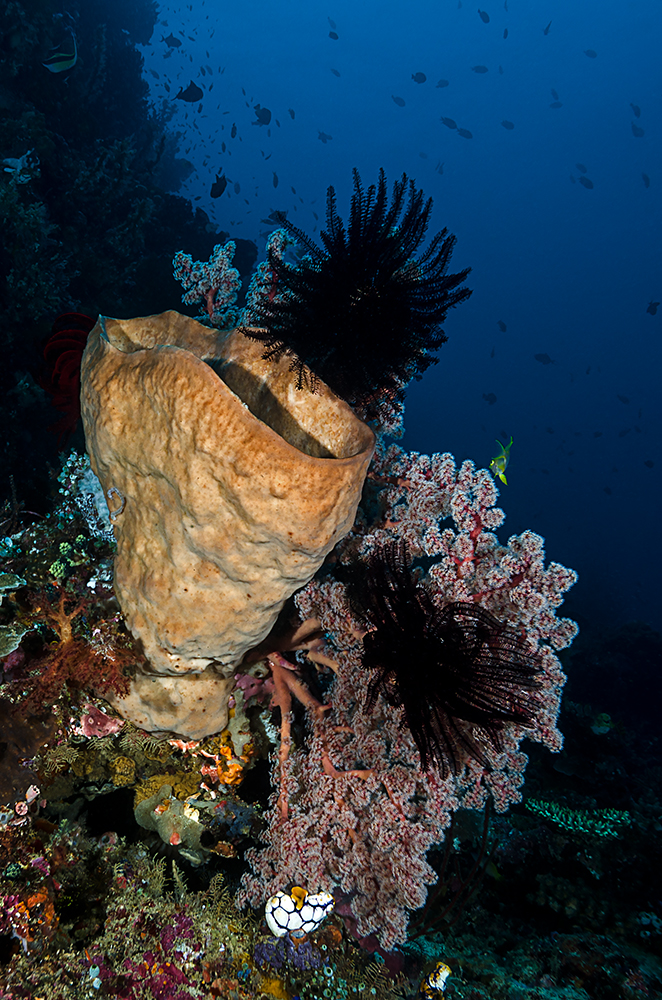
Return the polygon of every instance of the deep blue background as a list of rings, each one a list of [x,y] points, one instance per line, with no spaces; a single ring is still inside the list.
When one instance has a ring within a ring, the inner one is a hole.
[[[433,230],[447,226],[458,238],[453,270],[471,265],[472,298],[448,317],[440,360],[408,394],[405,445],[412,450],[446,451],[485,467],[497,450],[493,439],[514,437],[511,465],[500,498],[508,517],[501,538],[529,527],[547,537],[547,556],[579,570],[580,580],[565,608],[602,626],[639,617],[660,628],[660,397],[662,314],[647,314],[649,300],[662,300],[661,206],[662,170],[660,59],[662,5],[645,0],[608,4],[585,0],[483,2],[490,23],[481,20],[474,0],[412,0],[405,2],[288,0],[279,4],[246,0],[235,6],[208,2],[160,5],[161,21],[143,55],[153,101],[173,115],[169,127],[179,133],[179,153],[196,167],[182,189],[221,229],[263,245],[270,227],[259,221],[278,208],[311,234],[323,221],[326,187],[335,184],[341,216],[347,214],[354,165],[367,186],[384,166],[390,183],[405,170],[434,199]],[[192,79],[204,92],[200,105],[171,100]],[[231,180],[223,197],[213,201],[209,192],[217,171]],[[273,112],[270,127],[257,124],[256,104]],[[469,140],[439,122],[442,115],[473,134]],[[183,44],[174,50],[161,40],[172,32]],[[582,163],[594,188],[579,184]],[[533,355],[548,354],[555,362],[543,366]],[[418,72],[428,77],[421,85],[411,78]]]

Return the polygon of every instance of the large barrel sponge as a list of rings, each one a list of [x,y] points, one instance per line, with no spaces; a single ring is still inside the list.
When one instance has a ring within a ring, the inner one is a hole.
[[[137,678],[128,697],[117,702],[118,711],[146,729],[174,731],[195,739],[225,727],[233,673],[245,654],[268,635],[286,599],[312,577],[336,542],[351,529],[374,444],[374,433],[325,384],[318,382],[315,393],[298,388],[287,357],[277,362],[262,359],[263,345],[237,330],[220,333],[174,311],[125,321],[101,316],[87,342],[81,371],[81,407],[89,458],[108,498],[117,544],[113,585],[129,630],[142,643],[150,670]]]

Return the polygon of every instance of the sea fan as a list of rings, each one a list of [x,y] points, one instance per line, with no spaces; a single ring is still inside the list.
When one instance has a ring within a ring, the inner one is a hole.
[[[447,339],[440,327],[449,309],[468,298],[471,290],[459,287],[469,272],[446,273],[456,239],[444,229],[435,235],[418,260],[414,256],[426,235],[433,199],[424,200],[423,194],[405,174],[394,185],[390,203],[383,169],[376,184],[364,191],[358,171],[354,170],[354,189],[347,228],[337,213],[334,187],[327,192],[327,229],[321,232],[322,248],[281,215],[279,222],[306,252],[297,263],[286,263],[277,243],[269,248],[267,264],[272,276],[269,290],[253,308],[250,322],[261,328],[243,329],[247,335],[265,342],[267,359],[290,355],[300,388],[307,384],[314,391],[317,379],[323,379],[337,394],[352,404],[379,410],[379,400],[401,401],[407,381],[417,377],[438,359],[432,354]]]
[[[75,312],[70,312],[61,315],[54,321],[51,334],[46,341],[43,348],[43,357],[45,364],[45,369],[39,380],[42,388],[50,395],[52,405],[63,413],[62,417],[50,427],[51,431],[58,435],[58,448],[62,450],[70,434],[75,430],[80,414],[80,371],[82,357],[89,333],[95,324],[94,318]]]
[[[436,765],[443,775],[460,772],[469,757],[489,768],[491,756],[503,749],[502,733],[507,722],[530,728],[535,716],[535,700],[530,696],[539,686],[540,663],[519,634],[475,603],[451,603],[440,609],[409,567],[405,543],[390,543],[370,557],[364,577],[350,584],[349,593],[353,610],[370,629],[364,637],[363,665],[375,672],[368,689],[366,711],[373,711],[380,693],[390,705],[404,707],[404,718],[420,753],[424,768]]]

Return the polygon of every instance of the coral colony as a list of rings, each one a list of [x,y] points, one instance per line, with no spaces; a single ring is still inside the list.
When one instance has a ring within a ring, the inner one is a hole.
[[[22,531],[14,524],[2,542],[0,638],[7,739],[19,748],[22,767],[2,813],[0,931],[13,954],[0,997],[236,997],[395,997],[405,986],[395,957],[438,875],[427,853],[443,843],[457,810],[504,812],[520,799],[527,757],[519,747],[525,737],[558,752],[563,740],[556,726],[564,677],[556,652],[569,645],[578,630],[556,612],[577,576],[562,565],[544,562],[543,539],[529,530],[501,542],[495,533],[505,520],[492,473],[444,454],[408,453],[391,440],[401,425],[405,386],[436,361],[447,311],[468,297],[463,273],[447,273],[455,238],[440,231],[418,258],[432,206],[404,175],[389,198],[383,173],[366,191],[356,172],[350,217],[345,229],[331,188],[321,249],[286,221],[272,236],[240,313],[232,242],[216,248],[207,264],[177,253],[174,272],[203,323],[172,313],[130,321],[101,319],[87,337],[85,316],[56,326],[67,384],[79,384],[70,359],[87,339],[82,366],[82,412],[90,461],[72,453],[60,476],[60,501],[50,517]],[[141,839],[87,833],[77,818],[85,803],[129,794]],[[442,996],[451,971],[436,953],[414,985],[426,997]],[[269,766],[272,794],[259,788]],[[554,823],[572,822],[549,806]],[[118,399],[103,395],[115,379]]]

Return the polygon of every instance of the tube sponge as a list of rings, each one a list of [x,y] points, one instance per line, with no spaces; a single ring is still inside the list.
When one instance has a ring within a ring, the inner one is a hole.
[[[310,580],[334,545],[352,526],[374,443],[374,433],[322,382],[314,394],[298,390],[287,358],[276,363],[262,359],[263,346],[236,330],[226,334],[172,311],[129,321],[101,317],[89,337],[81,366],[81,408],[90,463],[109,498],[117,546],[113,585],[129,630],[141,641],[151,669],[137,678],[129,695],[115,707],[142,728],[168,730],[196,739],[225,728],[232,675],[245,654],[268,635],[286,599]]]

